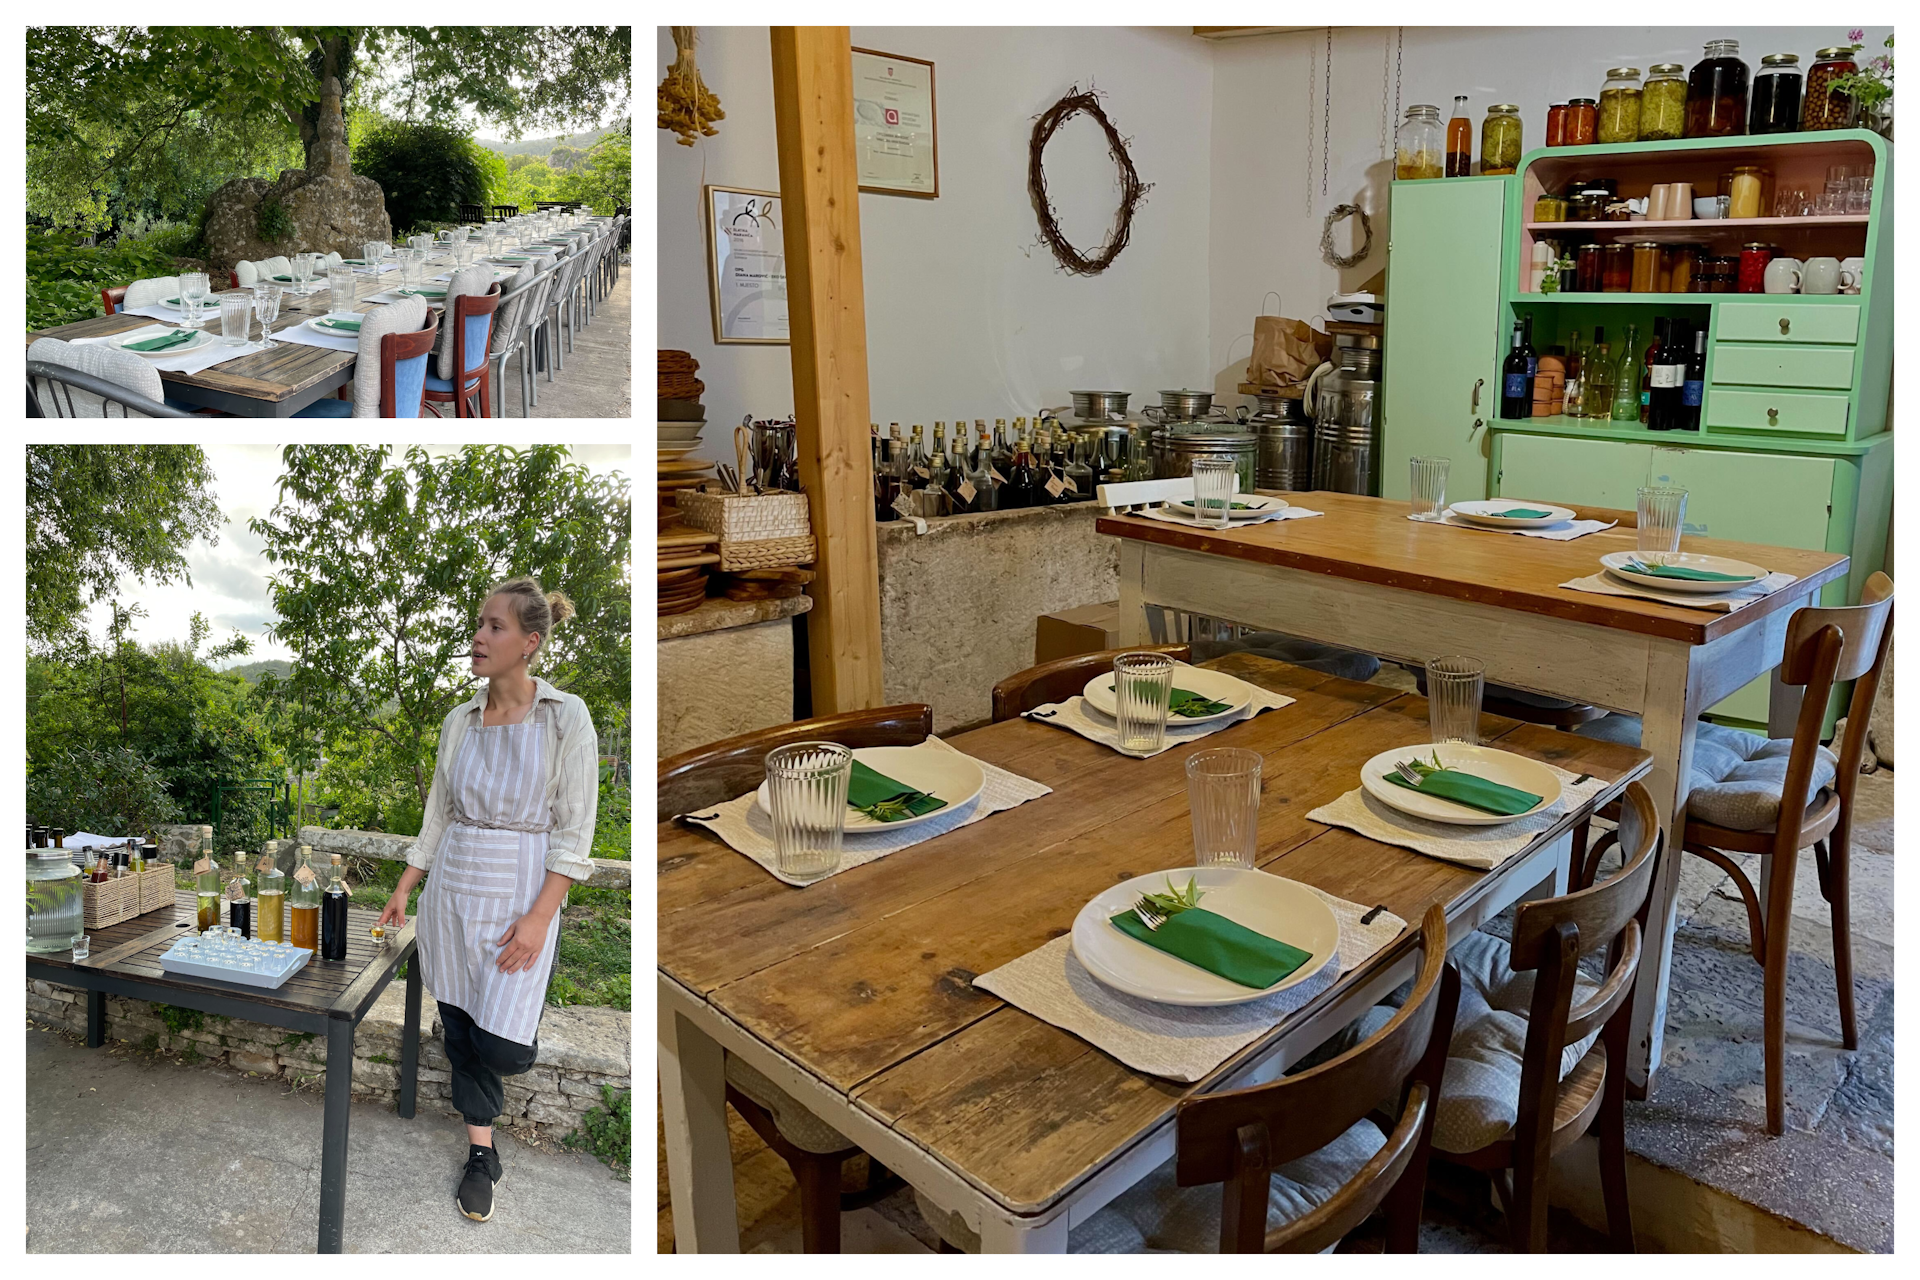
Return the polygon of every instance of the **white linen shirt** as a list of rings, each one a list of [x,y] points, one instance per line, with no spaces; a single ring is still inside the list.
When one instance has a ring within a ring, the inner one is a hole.
[[[598,788],[598,742],[585,702],[535,676],[535,703],[545,700],[556,704],[547,721],[546,748],[547,769],[546,788],[553,819],[545,862],[546,868],[584,883],[592,874],[591,852],[597,808]],[[471,699],[451,710],[442,722],[432,783],[421,832],[408,855],[408,865],[429,871],[448,827],[453,824],[451,791],[446,776],[468,731],[481,724],[489,690],[484,687]]]

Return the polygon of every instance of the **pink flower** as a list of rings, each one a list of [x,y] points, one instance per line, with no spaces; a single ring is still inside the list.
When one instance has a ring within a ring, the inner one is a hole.
[[[1848,39],[1856,43],[1864,41],[1864,33],[1863,29],[1854,29],[1848,32]]]
[[[1891,59],[1884,55],[1880,55],[1871,60],[1870,65],[1873,70],[1880,72],[1887,72],[1891,67]]]

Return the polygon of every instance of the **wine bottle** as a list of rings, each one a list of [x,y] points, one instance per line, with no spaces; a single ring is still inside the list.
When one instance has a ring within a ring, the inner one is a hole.
[[[1007,483],[1002,493],[1001,506],[1007,509],[1023,509],[1034,505],[1034,493],[1037,486],[1036,475],[1025,434],[1021,432],[1016,438]]]
[[[1523,350],[1521,325],[1515,323],[1511,335],[1509,353],[1503,364],[1500,415],[1501,419],[1518,419],[1531,416],[1531,398],[1526,357]]]
[[[1707,333],[1705,325],[1694,330],[1692,352],[1687,361],[1683,375],[1680,402],[1681,430],[1699,431],[1704,389],[1705,351]]]
[[[1012,465],[1013,456],[1007,431],[1006,419],[995,419],[991,465],[1004,476],[1008,474]]]
[[[1609,419],[1614,395],[1614,368],[1610,347],[1606,340],[1604,326],[1596,326],[1593,344],[1583,364],[1583,415],[1590,419]]]
[[[1656,369],[1661,368],[1665,355],[1665,346],[1670,330],[1670,321],[1667,316],[1655,317],[1653,338],[1647,348],[1641,370],[1639,421],[1652,430],[1665,430],[1665,425],[1656,426],[1654,422],[1653,405],[1653,381]]]
[[[344,881],[344,874],[341,854],[332,854],[329,872],[329,884],[322,903],[320,956],[323,960],[345,961],[347,953],[348,908],[349,899]]]
[[[1471,177],[1473,124],[1467,114],[1467,96],[1458,94],[1454,99],[1454,106],[1447,130],[1446,177]]]
[[[1669,431],[1686,429],[1686,415],[1682,402],[1689,343],[1688,322],[1674,318],[1669,324],[1658,364],[1650,372],[1649,379],[1651,394],[1649,425],[1656,429]]]

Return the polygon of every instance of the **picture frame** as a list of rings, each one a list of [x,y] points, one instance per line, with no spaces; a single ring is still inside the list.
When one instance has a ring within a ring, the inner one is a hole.
[[[784,224],[780,193],[710,184],[703,188],[711,314],[716,344],[788,344],[790,340],[784,248]]]
[[[856,163],[859,191],[935,200],[939,194],[937,112],[934,62],[923,59],[856,47],[852,49]]]

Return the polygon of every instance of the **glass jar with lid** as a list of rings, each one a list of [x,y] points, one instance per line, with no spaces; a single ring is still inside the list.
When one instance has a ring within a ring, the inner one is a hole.
[[[1438,106],[1428,104],[1417,104],[1407,108],[1404,120],[1397,129],[1395,137],[1395,179],[1400,180],[1442,178],[1445,173],[1445,139]]]
[[[1801,128],[1803,82],[1797,53],[1778,53],[1764,56],[1761,61],[1761,69],[1754,77],[1751,91],[1748,132],[1757,135],[1793,132]]]
[[[1651,65],[1642,94],[1640,112],[1640,140],[1669,140],[1685,136],[1687,88],[1685,67],[1677,62]]]
[[[1602,246],[1597,243],[1587,243],[1579,246],[1575,254],[1575,290],[1579,292],[1598,293],[1604,290],[1604,276],[1602,258]]]
[[[1592,145],[1597,139],[1597,105],[1594,99],[1574,98],[1569,101],[1565,132],[1565,144],[1569,146]]]
[[[1522,149],[1522,129],[1518,106],[1514,104],[1495,104],[1490,106],[1482,124],[1481,143],[1481,175],[1510,174],[1516,172]]]
[[[1566,200],[1549,192],[1541,194],[1535,201],[1532,220],[1537,223],[1552,222],[1563,222],[1567,220],[1568,205]]]
[[[1634,242],[1631,246],[1632,259],[1629,291],[1635,293],[1648,293],[1659,292],[1659,275],[1662,258],[1662,248],[1657,242]]]
[[[27,923],[26,950],[35,953],[50,953],[69,950],[84,931],[84,903],[81,870],[72,861],[70,849],[36,845],[28,847],[26,877]]]
[[[1569,220],[1579,222],[1598,222],[1604,220],[1607,206],[1611,198],[1610,194],[1603,189],[1582,189],[1569,200]]]
[[[1549,105],[1546,128],[1546,146],[1551,148],[1567,145],[1565,138],[1565,128],[1568,108],[1566,103]]]
[[[1686,138],[1740,135],[1745,131],[1748,112],[1749,86],[1749,68],[1738,56],[1738,42],[1734,40],[1717,40],[1706,43],[1704,57],[1692,68],[1688,78]]]
[[[1632,250],[1628,244],[1616,242],[1603,246],[1601,256],[1602,286],[1604,292],[1629,292],[1632,281]]]
[[[1758,165],[1741,165],[1735,167],[1727,177],[1725,194],[1729,197],[1728,219],[1748,219],[1769,216],[1772,210],[1773,176],[1769,168]]]
[[[1831,85],[1839,77],[1854,74],[1857,70],[1854,49],[1845,46],[1819,49],[1806,78],[1801,128],[1811,131],[1827,130],[1852,127],[1855,120],[1855,103],[1850,94],[1833,92]]]
[[[1598,102],[1597,140],[1602,144],[1627,143],[1639,140],[1642,99],[1641,72],[1637,67],[1610,68]]]

